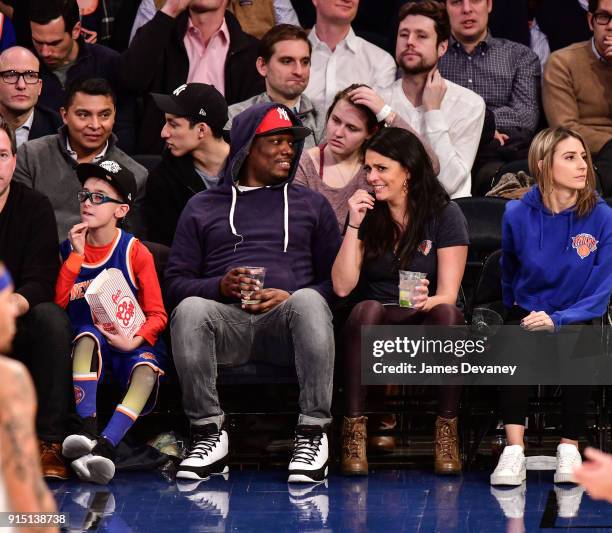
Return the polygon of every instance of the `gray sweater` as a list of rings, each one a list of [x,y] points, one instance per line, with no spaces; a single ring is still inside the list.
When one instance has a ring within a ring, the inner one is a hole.
[[[60,242],[67,238],[68,232],[72,226],[80,222],[79,205],[76,193],[82,188],[75,171],[77,163],[68,153],[66,145],[66,126],[60,129],[58,134],[45,136],[28,142],[20,146],[17,153],[17,163],[13,178],[14,180],[42,193],[48,197],[54,209]],[[137,196],[128,218],[126,230],[141,236],[144,230],[140,213],[148,171],[115,145],[116,139],[113,133],[109,139],[105,158],[114,160],[134,173],[138,190]]]
[[[299,109],[297,115],[304,126],[310,128],[314,133],[308,136],[304,142],[304,151],[322,142],[325,134],[325,128],[326,124],[325,111],[315,106],[308,98],[305,94],[301,94]],[[264,92],[249,99],[231,105],[228,110],[229,120],[226,129],[230,129],[234,117],[252,106],[260,103],[272,101],[266,92]]]

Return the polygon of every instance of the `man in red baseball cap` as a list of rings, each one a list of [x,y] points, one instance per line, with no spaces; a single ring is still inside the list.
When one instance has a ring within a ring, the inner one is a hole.
[[[183,392],[183,404],[191,425],[191,447],[177,474],[178,479],[205,479],[210,475],[227,471],[228,438],[216,388],[217,365],[232,366],[254,361],[265,361],[276,365],[295,366],[300,388],[300,407],[293,454],[289,467],[289,482],[321,483],[327,475],[328,463],[327,427],[332,420],[330,415],[334,353],[334,339],[329,302],[332,298],[331,269],[340,244],[338,224],[328,200],[314,191],[292,183],[306,136],[311,134],[285,105],[265,103],[253,106],[235,117],[232,124],[230,154],[219,187],[199,193],[189,201],[179,220],[166,273],[166,293],[169,304],[176,307],[171,323],[173,355]],[[254,280],[252,268],[245,264],[265,268],[265,284]],[[253,291],[250,297],[241,300],[241,289]]]

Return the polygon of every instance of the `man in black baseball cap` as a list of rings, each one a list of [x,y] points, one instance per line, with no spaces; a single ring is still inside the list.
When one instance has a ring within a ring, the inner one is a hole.
[[[217,186],[220,174],[229,153],[229,146],[223,136],[224,127],[228,121],[228,109],[225,99],[214,86],[201,83],[188,83],[177,87],[171,95],[152,94],[152,98],[160,110],[164,112],[166,122],[161,132],[161,136],[166,142],[167,148],[162,155],[162,162],[150,172],[147,183],[145,199],[145,217],[149,231],[148,236],[149,240],[170,246],[180,214],[188,201],[195,193]]]
[[[98,178],[107,182],[118,192],[124,202],[131,206],[136,195],[137,189],[135,178],[133,173],[126,168],[122,167],[118,162],[111,160],[104,160],[99,163],[84,163],[78,165],[76,170],[80,183],[84,184],[86,180],[93,177]]]

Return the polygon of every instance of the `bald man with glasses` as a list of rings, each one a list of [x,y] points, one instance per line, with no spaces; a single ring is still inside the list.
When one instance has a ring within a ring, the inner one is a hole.
[[[37,103],[42,89],[42,83],[39,73],[39,61],[29,50],[16,46],[3,51],[0,55],[0,113],[11,126],[15,132],[18,147],[29,140],[56,133],[61,124],[61,120],[59,114]]]

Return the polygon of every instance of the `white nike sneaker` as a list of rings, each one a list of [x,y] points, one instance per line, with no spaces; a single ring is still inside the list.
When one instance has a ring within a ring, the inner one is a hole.
[[[519,486],[526,478],[526,461],[523,448],[519,445],[510,445],[505,447],[500,457],[496,468],[490,477],[490,481],[491,485],[502,485]]]
[[[228,452],[228,436],[225,430],[220,431],[215,424],[207,424],[203,426],[191,426],[191,444],[186,458],[180,463],[176,477],[180,479],[202,480],[216,474],[224,474],[230,471],[227,464]]]
[[[577,447],[571,444],[564,443],[560,443],[557,448],[557,467],[554,476],[554,483],[576,483],[574,476],[574,468],[582,464],[582,459],[579,451]]]
[[[321,482],[327,477],[328,469],[328,443],[327,436],[323,428],[319,426],[309,425],[298,425],[295,431],[294,451],[288,468],[289,472],[288,482],[315,483]]]

